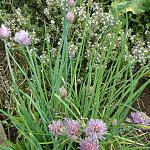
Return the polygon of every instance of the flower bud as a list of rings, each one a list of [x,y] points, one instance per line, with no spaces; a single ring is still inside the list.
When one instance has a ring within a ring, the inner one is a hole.
[[[68,0],[68,5],[70,6],[74,6],[76,2],[74,1],[76,0]]]
[[[70,23],[72,23],[74,19],[74,13],[70,12],[68,12],[66,16],[66,20]]]
[[[21,30],[21,31],[16,33],[15,36],[15,38],[14,38],[16,42],[17,42],[23,45],[23,46],[27,46],[31,43],[28,32],[23,30]]]
[[[4,39],[8,38],[11,34],[10,30],[5,26],[2,24],[0,30],[0,39]]]
[[[67,97],[68,95],[68,94],[67,90],[63,87],[62,86],[59,90],[60,96],[63,97]]]

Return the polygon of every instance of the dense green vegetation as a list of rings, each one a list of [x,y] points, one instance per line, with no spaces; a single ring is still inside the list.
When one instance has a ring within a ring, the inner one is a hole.
[[[11,137],[4,143],[0,147],[5,150],[47,150],[51,149],[58,150],[74,150],[78,149],[85,150],[89,142],[93,147],[87,147],[87,149],[96,150],[100,149],[104,150],[145,149],[150,149],[150,143],[149,135],[150,125],[150,118],[145,114],[133,108],[133,104],[145,88],[150,85],[149,73],[150,71],[150,16],[149,8],[150,4],[148,0],[137,1],[133,0],[123,1],[114,1],[104,0],[100,1],[84,0],[85,1],[77,0],[75,4],[70,4],[74,1],[46,0],[26,0],[20,1],[16,0],[10,1],[5,0],[0,3],[0,24],[4,24],[0,27],[1,50],[5,55],[8,75],[6,76],[8,82],[2,85],[8,90],[4,92],[9,98],[0,96],[1,104],[0,112],[2,117],[1,122],[9,136],[12,125],[14,130],[15,137]],[[101,134],[99,138],[89,136],[90,129],[92,125],[96,128],[93,132],[96,134]],[[139,87],[139,81],[144,78],[145,80]],[[66,118],[73,119],[66,125]],[[87,140],[87,137],[93,140],[93,145]],[[61,135],[62,125],[65,132]],[[4,34],[3,29],[9,35]],[[54,132],[54,127],[58,130]],[[12,32],[10,37],[9,30]],[[91,125],[89,125],[92,118]],[[2,26],[5,25],[6,29]]]

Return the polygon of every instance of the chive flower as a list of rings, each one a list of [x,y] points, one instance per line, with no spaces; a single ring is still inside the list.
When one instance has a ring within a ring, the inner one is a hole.
[[[146,125],[150,124],[150,119],[145,113],[141,112],[132,112],[131,114],[131,118],[134,123]]]
[[[66,15],[66,20],[70,23],[72,23],[74,19],[74,13],[72,12],[68,12]]]
[[[80,125],[78,121],[71,119],[65,119],[64,122],[65,128],[66,126],[66,131],[68,136],[72,141],[76,141],[77,140],[80,129]]]
[[[63,122],[59,120],[57,121],[52,121],[52,123],[48,125],[49,132],[50,132],[55,136],[57,137],[58,136],[62,135],[64,133],[64,129]]]
[[[88,138],[84,139],[85,140],[81,139],[80,144],[80,145],[79,149],[82,150],[99,150],[99,148],[98,141],[92,138]]]
[[[15,36],[14,40],[24,46],[29,46],[27,45],[31,44],[30,37],[29,38],[29,33],[27,31],[23,30],[21,30],[21,31],[16,33]]]
[[[10,29],[6,27],[6,26],[2,24],[0,28],[0,39],[7,39],[11,34]]]
[[[73,6],[74,6],[76,2],[74,1],[76,0],[68,0],[68,5],[72,7]]]
[[[107,127],[105,123],[101,120],[97,119],[96,120],[94,119],[90,119],[90,121],[89,121],[87,126],[85,130],[86,136],[93,138],[100,139],[104,138],[104,136],[107,132]]]

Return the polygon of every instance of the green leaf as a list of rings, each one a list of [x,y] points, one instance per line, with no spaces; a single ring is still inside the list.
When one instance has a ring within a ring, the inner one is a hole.
[[[150,1],[148,0],[130,0],[121,2],[116,3],[118,2],[113,2],[112,5],[112,7],[117,9],[117,11],[122,12],[132,12],[134,14],[140,14],[145,12],[149,10],[150,10]]]

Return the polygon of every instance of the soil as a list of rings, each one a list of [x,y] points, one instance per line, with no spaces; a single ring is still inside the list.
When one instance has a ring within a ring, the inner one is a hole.
[[[145,113],[150,117],[150,85],[148,85],[141,94],[138,99],[134,104],[133,107],[140,111],[144,112]],[[139,87],[144,81],[145,83],[145,79],[143,79],[139,82]]]

